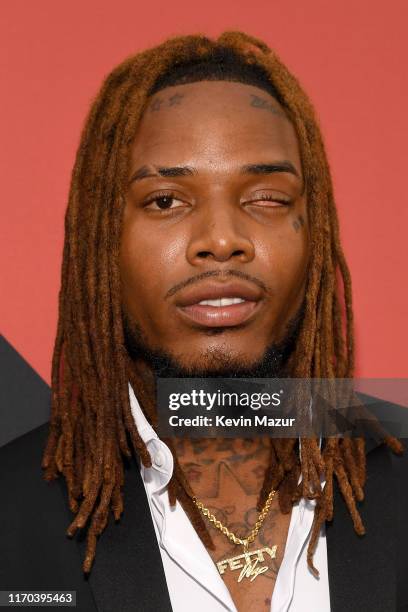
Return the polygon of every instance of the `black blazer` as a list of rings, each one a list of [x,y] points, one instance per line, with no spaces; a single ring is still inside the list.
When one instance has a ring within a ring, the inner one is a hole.
[[[43,480],[40,465],[48,428],[46,424],[13,441],[0,449],[0,590],[77,590],[77,612],[171,612],[171,606],[160,554],[142,481],[136,462],[132,459],[126,471],[124,491],[124,512],[118,524],[111,518],[98,543],[95,563],[89,579],[84,579],[81,567],[85,549],[85,537],[76,537],[71,540],[65,536],[65,530],[72,519],[63,479],[47,483]],[[334,520],[326,527],[330,592],[332,612],[408,612],[408,451],[400,458],[370,439],[367,443],[367,477],[365,501],[359,507],[366,529],[364,537],[356,535],[349,515],[336,483]]]

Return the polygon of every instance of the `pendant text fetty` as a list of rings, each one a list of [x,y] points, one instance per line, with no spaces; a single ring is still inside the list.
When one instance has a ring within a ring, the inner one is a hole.
[[[236,581],[241,582],[242,578],[247,578],[252,582],[255,578],[269,569],[267,565],[257,565],[260,563],[266,563],[265,558],[265,553],[272,559],[276,557],[277,544],[271,548],[266,547],[252,551],[247,551],[240,555],[220,561],[216,564],[221,575],[224,574],[226,569],[235,570],[241,570]]]

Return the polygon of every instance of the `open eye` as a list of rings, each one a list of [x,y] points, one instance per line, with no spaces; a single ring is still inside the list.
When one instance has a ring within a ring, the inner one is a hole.
[[[163,194],[157,194],[153,195],[145,201],[144,206],[150,210],[163,211],[178,208],[184,206],[185,204],[182,200],[178,199],[173,193],[165,193]]]

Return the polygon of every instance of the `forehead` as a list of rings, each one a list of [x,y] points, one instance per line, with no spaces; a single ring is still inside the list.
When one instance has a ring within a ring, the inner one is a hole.
[[[163,164],[194,163],[200,162],[204,166],[216,163],[219,169],[221,159],[226,169],[235,163],[248,163],[276,159],[288,159],[301,171],[298,141],[295,130],[278,101],[265,91],[255,86],[225,81],[203,81],[199,82],[167,87],[150,98],[137,129],[131,151],[132,168],[139,162]]]

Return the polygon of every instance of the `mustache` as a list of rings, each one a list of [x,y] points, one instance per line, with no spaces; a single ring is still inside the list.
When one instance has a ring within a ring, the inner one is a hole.
[[[270,291],[267,285],[261,280],[253,276],[241,271],[232,269],[223,271],[217,270],[207,271],[189,278],[181,282],[174,286],[166,293],[165,298],[166,299],[172,296],[180,290],[186,287],[199,282],[202,280],[209,278],[223,278],[236,277],[253,283],[266,292]]]

